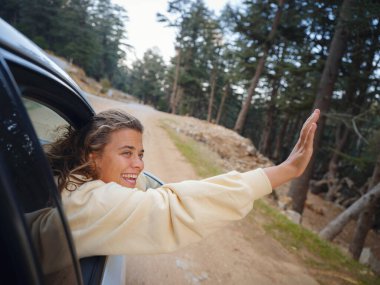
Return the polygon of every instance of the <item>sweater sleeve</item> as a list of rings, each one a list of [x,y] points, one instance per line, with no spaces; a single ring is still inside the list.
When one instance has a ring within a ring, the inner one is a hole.
[[[79,257],[95,255],[146,254],[169,252],[198,241],[210,233],[222,227],[228,222],[240,219],[247,215],[252,208],[253,201],[271,192],[271,185],[265,173],[261,168],[244,173],[232,172],[198,181],[185,181],[178,183],[166,184],[159,188],[143,191],[123,187],[115,183],[104,183],[99,180],[86,183],[73,192],[64,191],[62,198],[63,203]]]

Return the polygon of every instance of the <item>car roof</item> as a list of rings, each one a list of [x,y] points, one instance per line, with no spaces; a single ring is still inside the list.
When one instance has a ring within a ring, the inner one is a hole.
[[[69,75],[65,72],[55,63],[49,58],[45,52],[30,40],[6,22],[0,18],[0,47],[6,50],[16,54],[21,57],[35,64],[53,74],[63,81],[80,94],[82,95],[82,92],[78,85],[73,81]]]

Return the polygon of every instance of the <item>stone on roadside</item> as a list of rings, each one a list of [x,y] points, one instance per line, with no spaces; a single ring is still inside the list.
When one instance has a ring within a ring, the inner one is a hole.
[[[301,222],[301,218],[302,218],[301,214],[298,213],[298,212],[291,210],[286,210],[284,213],[289,219],[290,220],[294,223],[296,224],[300,224]]]

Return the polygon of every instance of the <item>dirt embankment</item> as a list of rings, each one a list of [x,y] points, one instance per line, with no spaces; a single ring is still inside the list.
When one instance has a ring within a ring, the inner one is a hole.
[[[274,165],[271,161],[260,153],[254,146],[250,140],[241,136],[235,132],[222,126],[213,124],[191,117],[186,117],[176,116],[176,121],[170,120],[166,121],[169,126],[178,132],[182,133],[204,144],[220,157],[219,165],[226,171],[234,170],[245,171],[259,167],[264,167]]]

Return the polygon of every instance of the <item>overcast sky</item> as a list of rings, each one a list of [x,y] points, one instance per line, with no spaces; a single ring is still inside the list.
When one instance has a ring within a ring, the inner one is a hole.
[[[156,20],[156,13],[161,13],[166,14],[167,4],[168,0],[111,0],[115,3],[124,7],[127,11],[129,20],[126,24],[128,43],[134,47],[134,55],[129,52],[128,55],[128,63],[132,62],[137,58],[141,59],[145,51],[149,48],[158,47],[166,62],[174,55],[174,46],[175,32],[173,28],[165,27],[165,23],[158,23]],[[213,10],[218,14],[227,2],[234,3],[238,2],[238,0],[205,0],[206,6]]]

